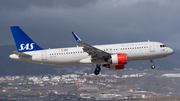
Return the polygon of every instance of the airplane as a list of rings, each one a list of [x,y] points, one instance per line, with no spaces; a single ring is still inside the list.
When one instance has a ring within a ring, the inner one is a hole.
[[[158,42],[150,42],[149,40],[146,42],[139,42],[129,43],[115,44],[97,45],[93,45],[93,46],[83,42],[73,31],[72,34],[77,42],[77,43],[81,45],[81,47],[70,47],[62,48],[48,49],[44,49],[40,47],[28,36],[21,30],[19,26],[11,26],[10,28],[14,38],[15,44],[16,42],[17,51],[13,51],[14,54],[9,55],[9,58],[22,61],[41,64],[50,65],[62,66],[79,65],[96,65],[95,69],[94,74],[97,75],[101,72],[101,67],[109,68],[111,70],[119,70],[124,69],[126,64],[131,61],[144,60],[150,60],[151,64],[151,68],[154,69],[156,65],[152,64],[154,59],[163,58],[171,55],[174,53],[173,50],[162,43]]]

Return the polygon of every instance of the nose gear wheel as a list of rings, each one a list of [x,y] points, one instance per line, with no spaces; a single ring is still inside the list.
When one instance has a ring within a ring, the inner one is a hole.
[[[155,64],[154,66],[153,61],[154,60],[150,59],[151,64],[152,64],[151,68],[154,69],[155,69]]]

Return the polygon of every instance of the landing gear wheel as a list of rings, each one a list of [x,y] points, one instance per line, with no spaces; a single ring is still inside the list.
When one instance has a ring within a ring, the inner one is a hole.
[[[151,64],[152,64],[151,68],[154,69],[155,69],[155,64],[154,66],[153,61],[154,60],[150,59]]]
[[[101,70],[100,66],[97,66],[94,72],[95,75],[98,75]]]
[[[154,69],[155,69],[155,65],[152,65],[151,68]]]
[[[96,75],[100,74],[98,73],[100,72],[95,70],[94,73]]]
[[[98,65],[95,70],[100,72],[101,70],[101,69]]]

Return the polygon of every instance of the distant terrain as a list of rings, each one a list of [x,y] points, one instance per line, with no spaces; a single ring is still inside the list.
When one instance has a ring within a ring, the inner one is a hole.
[[[30,75],[49,74],[61,74],[72,73],[75,71],[80,71],[82,70],[87,72],[88,73],[93,73],[95,66],[52,66],[36,64],[19,61],[15,60],[9,59],[9,55],[12,54],[12,51],[16,51],[17,50],[15,45],[7,45],[5,46],[0,46],[1,51],[0,54],[0,75]],[[158,59],[154,60],[154,64],[156,65],[156,69],[159,70],[172,70],[175,68],[180,68],[180,51],[178,50],[174,50],[174,54],[171,56],[166,58]],[[136,61],[130,62],[126,65],[126,69],[135,69],[140,70],[149,69],[151,65],[151,64],[148,59],[144,61]],[[109,71],[108,69],[104,69],[103,67],[102,73],[113,73],[115,74],[119,72],[117,71]],[[58,73],[57,71],[58,68]]]
[[[124,100],[127,101],[157,101],[155,100],[160,101],[180,101],[180,96],[173,96],[171,97],[163,97],[153,98],[141,100]]]
[[[134,101],[156,101],[157,98],[157,101],[180,101],[180,96],[173,96],[171,97],[164,97],[154,98],[142,100],[133,100]],[[132,100],[128,100],[131,101],[132,101]]]

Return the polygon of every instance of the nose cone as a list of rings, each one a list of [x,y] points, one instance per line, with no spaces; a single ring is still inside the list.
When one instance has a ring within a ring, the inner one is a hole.
[[[174,52],[173,49],[169,48],[168,52],[171,56]]]

